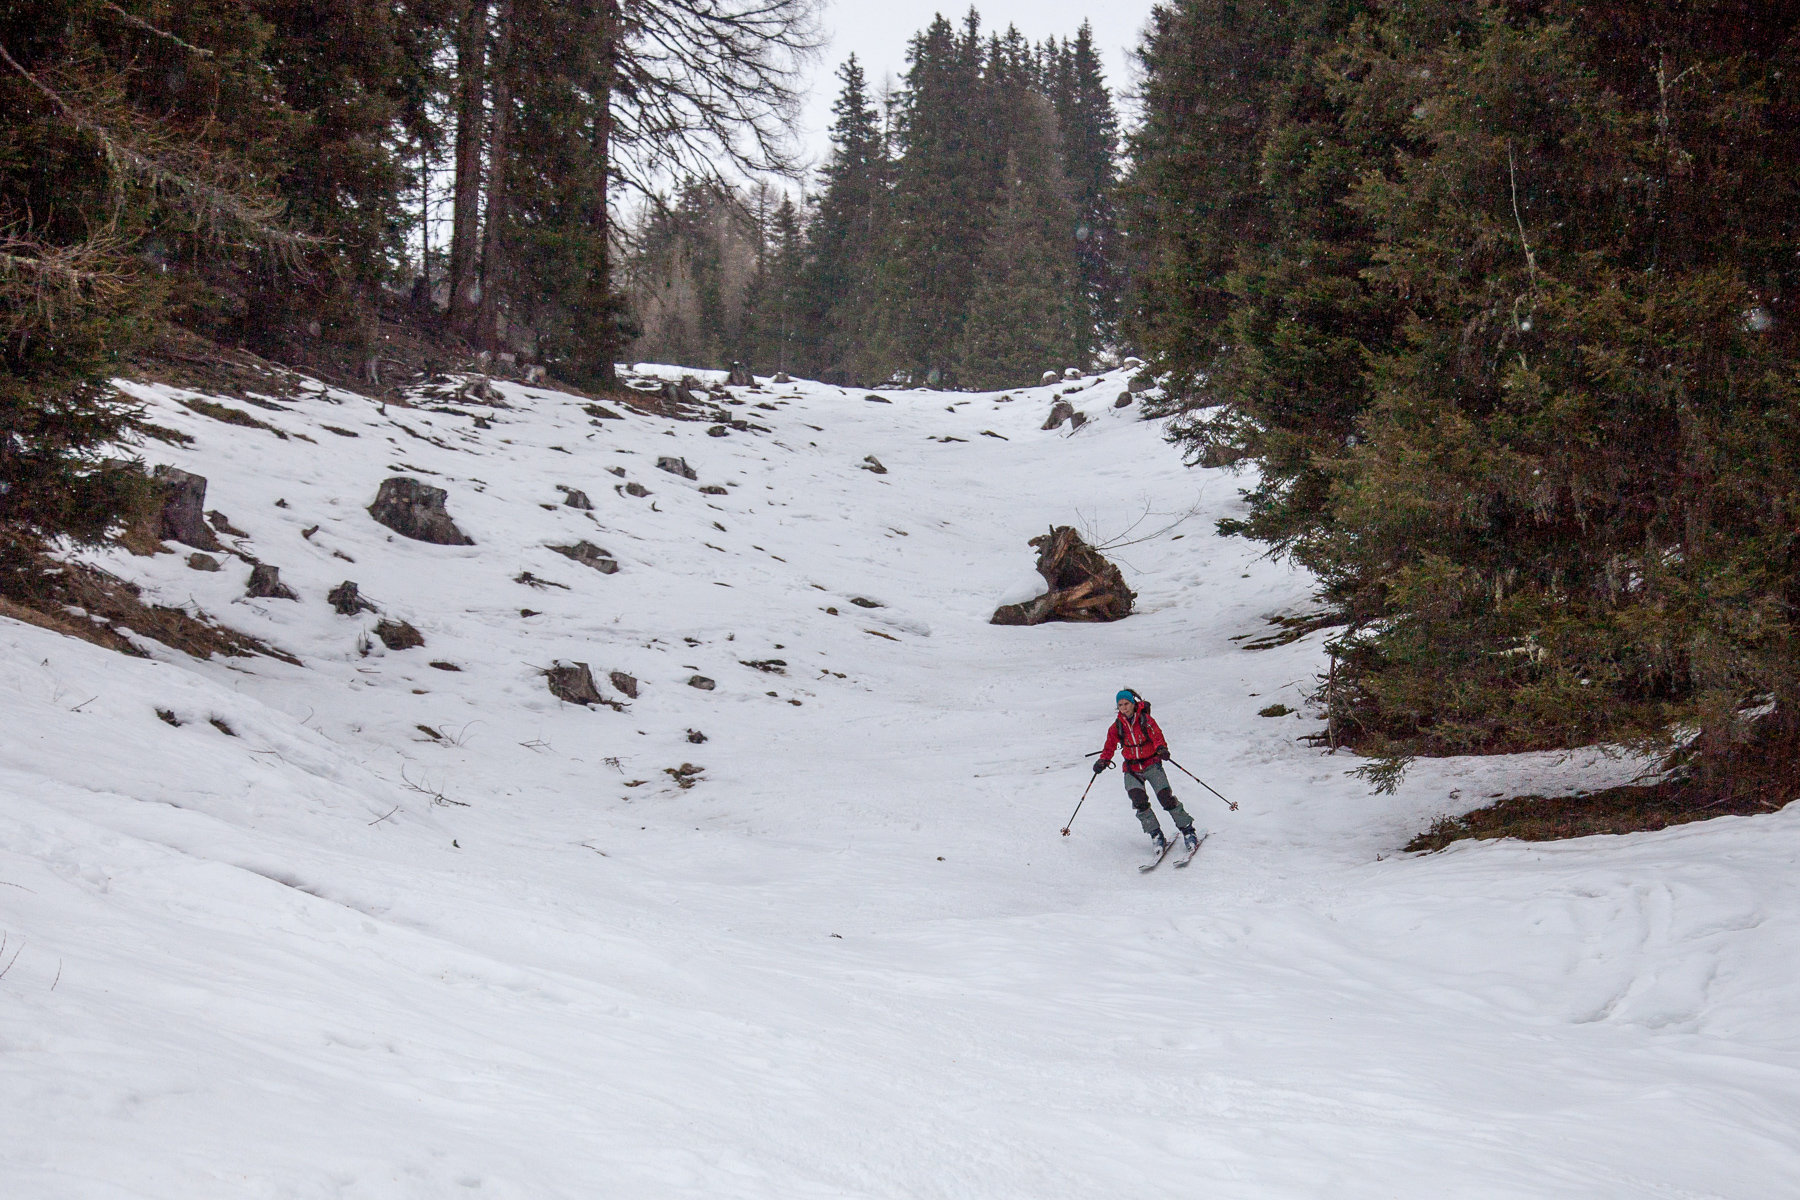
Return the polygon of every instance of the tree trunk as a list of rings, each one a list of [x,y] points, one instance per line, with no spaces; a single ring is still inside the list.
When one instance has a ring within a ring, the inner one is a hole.
[[[493,84],[493,115],[489,145],[486,208],[480,270],[481,285],[476,338],[482,349],[502,350],[500,300],[506,275],[504,259],[504,232],[507,222],[508,148],[513,116],[511,47],[513,35],[514,0],[503,0],[498,19],[497,34],[492,68]]]
[[[457,103],[453,221],[449,267],[450,281],[449,315],[451,330],[466,338],[473,336],[480,296],[479,275],[479,248],[482,151],[485,125],[483,105],[485,86],[488,0],[467,0],[457,41]]]
[[[593,301],[605,315],[606,331],[600,340],[600,360],[592,373],[602,386],[615,386],[619,320],[611,286],[612,255],[609,205],[610,163],[613,94],[617,71],[618,45],[622,23],[618,0],[600,0],[601,33],[596,73],[600,99],[592,144],[596,174],[589,224],[597,245]]]

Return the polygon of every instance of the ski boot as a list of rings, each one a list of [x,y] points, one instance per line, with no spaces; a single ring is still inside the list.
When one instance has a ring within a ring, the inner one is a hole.
[[[1190,853],[1196,850],[1199,844],[1199,837],[1195,828],[1191,826],[1183,832],[1183,848]]]

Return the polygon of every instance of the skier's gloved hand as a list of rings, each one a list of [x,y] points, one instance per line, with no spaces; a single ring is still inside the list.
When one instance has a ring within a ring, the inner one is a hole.
[[[1157,752],[1157,757],[1159,761],[1167,761],[1172,757],[1168,747],[1165,745],[1160,747]]]
[[[1100,774],[1112,766],[1111,760],[1106,758],[1097,759],[1093,768],[1094,775]]]

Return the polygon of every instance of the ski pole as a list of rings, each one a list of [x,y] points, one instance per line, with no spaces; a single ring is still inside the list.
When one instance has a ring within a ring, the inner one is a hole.
[[[1073,821],[1084,803],[1086,796],[1099,776],[1099,772],[1095,772],[1090,779],[1076,808],[1072,813],[1070,820],[1061,830],[1062,836],[1069,836]]]
[[[1218,798],[1225,802],[1232,811],[1236,811],[1238,807],[1237,803],[1230,801],[1221,794],[1171,758],[1167,760],[1176,767]]]

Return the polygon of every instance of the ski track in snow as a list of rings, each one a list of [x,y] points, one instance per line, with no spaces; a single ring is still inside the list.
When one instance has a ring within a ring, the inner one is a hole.
[[[255,416],[291,435],[226,425],[179,407],[177,388],[121,384],[196,444],[144,453],[208,477],[208,497],[301,600],[245,600],[246,562],[201,574],[181,554],[97,559],[162,603],[201,608],[302,658],[194,661],[156,645],[139,661],[0,619],[0,1194],[25,1200],[272,1198],[952,1198],[1777,1197],[1800,1179],[1799,811],[1556,844],[1470,843],[1421,859],[1394,850],[1434,816],[1508,794],[1629,778],[1633,763],[1544,755],[1421,762],[1395,797],[1371,796],[1336,757],[1296,743],[1316,720],[1256,716],[1277,699],[1303,709],[1325,634],[1251,653],[1269,614],[1308,611],[1308,578],[1213,532],[1246,480],[1182,466],[1153,424],[1110,406],[1126,375],[1117,371],[1071,399],[1095,419],[1074,435],[1037,429],[1059,385],[997,397],[772,385],[733,411],[773,430],[706,437],[704,423],[589,419],[576,396],[508,383],[492,426],[325,389]],[[1179,760],[1242,806],[1235,814],[1175,771],[1176,791],[1212,836],[1190,870],[1137,874],[1143,840],[1113,771],[1060,838],[1121,685],[1150,695]],[[1119,554],[1141,609],[1122,624],[994,628],[985,619],[1031,569],[1027,539],[1060,522],[1117,534],[1148,509],[1192,519]],[[382,478],[404,473],[441,487],[474,547],[433,547],[390,536],[366,514]],[[636,675],[643,691],[624,713],[557,703],[536,672],[557,659]],[[425,649],[357,651],[377,617],[333,614],[324,593],[342,579],[427,637]],[[545,548],[584,538],[611,552],[621,569],[607,577]],[[654,469],[657,454],[686,456],[697,482]],[[560,505],[559,483],[588,493],[593,517]],[[706,769],[688,791],[663,772],[687,761]],[[783,658],[785,675],[741,664]]]

